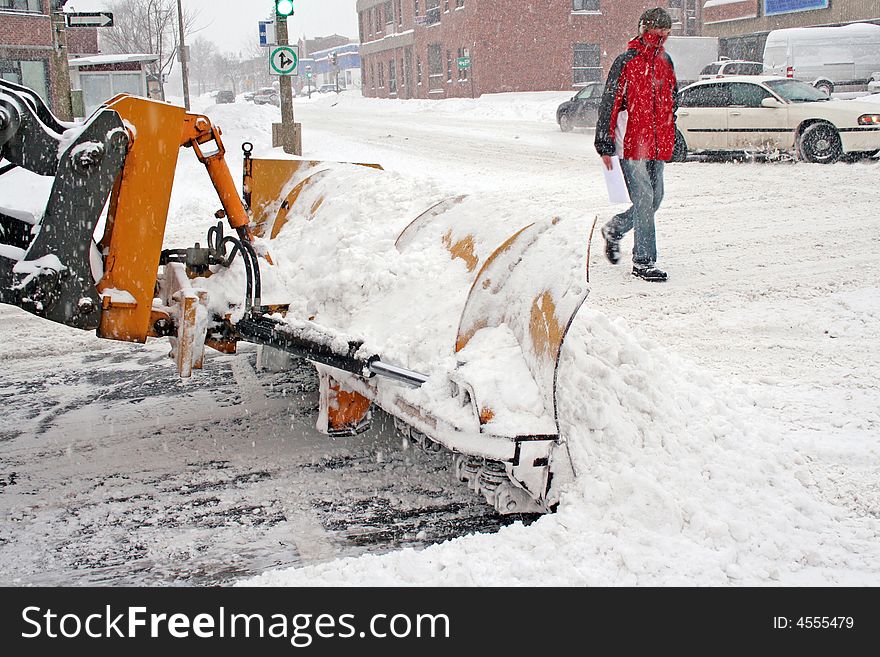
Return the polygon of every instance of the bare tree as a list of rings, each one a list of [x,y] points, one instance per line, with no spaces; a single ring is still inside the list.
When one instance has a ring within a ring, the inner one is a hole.
[[[233,92],[237,94],[242,81],[245,75],[243,69],[241,55],[233,53],[228,52],[217,54],[214,59],[214,68],[219,80],[230,86]]]
[[[203,95],[209,86],[214,76],[214,61],[218,54],[218,50],[215,44],[202,37],[197,37],[190,45],[190,50],[189,69],[191,73],[196,80],[198,85],[198,93]]]
[[[172,71],[178,48],[177,11],[177,0],[115,0],[110,4],[114,15],[114,26],[101,32],[102,45],[112,52],[123,54],[155,54],[159,56],[156,62],[148,66],[149,73],[159,76],[160,84],[164,84],[163,78]],[[198,18],[198,12],[185,11],[184,16],[184,33],[189,34],[195,31],[194,25]]]

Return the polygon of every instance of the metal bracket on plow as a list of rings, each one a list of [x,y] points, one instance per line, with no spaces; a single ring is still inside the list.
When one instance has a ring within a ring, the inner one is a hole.
[[[369,429],[371,425],[372,413],[372,400],[349,388],[333,376],[328,367],[316,365],[319,376],[319,400],[320,406],[316,428],[320,431],[330,436],[347,436],[359,434]]]
[[[183,378],[190,377],[193,369],[201,369],[203,364],[206,330],[208,313],[207,308],[207,294],[204,290],[193,288],[183,263],[167,263],[164,269],[164,274],[159,281],[161,298],[165,307],[153,309],[155,314],[163,314],[174,315],[177,332],[175,336],[169,336],[172,344],[172,356],[176,363],[179,375]]]

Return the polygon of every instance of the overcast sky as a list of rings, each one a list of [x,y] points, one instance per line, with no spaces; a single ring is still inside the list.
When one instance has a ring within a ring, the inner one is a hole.
[[[199,26],[205,26],[195,36],[202,36],[215,42],[222,51],[240,51],[250,40],[257,41],[258,21],[265,20],[274,8],[274,0],[181,0],[184,9],[200,10]],[[289,22],[289,34],[292,42],[304,35],[309,38],[338,34],[358,39],[358,25],[355,0],[295,0],[295,15]],[[66,11],[98,11],[108,9],[110,3],[105,0],[67,0]]]

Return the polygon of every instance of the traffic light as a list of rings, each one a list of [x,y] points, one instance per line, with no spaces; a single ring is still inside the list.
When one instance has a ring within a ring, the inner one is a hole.
[[[337,52],[334,51],[331,56],[332,60],[332,66],[336,66],[338,62],[338,57]]]
[[[280,16],[285,17],[292,15],[294,12],[294,4],[293,0],[276,0],[275,4],[276,14]]]

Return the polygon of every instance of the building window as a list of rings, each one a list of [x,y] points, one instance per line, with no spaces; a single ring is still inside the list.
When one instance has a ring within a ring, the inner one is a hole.
[[[414,0],[414,16],[418,17],[419,15],[420,17],[420,11],[419,0]]]
[[[449,12],[449,0],[444,0],[444,12]]]
[[[4,80],[28,87],[33,90],[51,107],[48,84],[48,69],[46,60],[18,60],[0,59],[0,77]]]
[[[402,27],[403,23],[402,0],[396,0],[397,10],[397,19],[398,25]]]
[[[446,53],[446,61],[447,71],[446,69],[447,82],[452,82],[452,62],[451,51],[447,50]]]
[[[42,13],[42,7],[41,0],[0,0],[0,10],[4,9],[17,11],[37,13]]]
[[[375,33],[378,34],[382,32],[381,8],[377,6],[374,8],[375,20]]]
[[[442,81],[443,77],[442,49],[441,44],[428,44],[428,77],[429,89],[440,89],[443,85]]]
[[[408,68],[405,64],[404,58],[399,61],[400,65],[400,74],[402,91],[405,97],[409,93],[408,88],[408,73],[407,75]]]
[[[572,0],[572,11],[576,12],[581,11],[598,12],[600,9],[600,0]]]
[[[468,68],[462,68],[458,67],[458,77],[459,81],[464,81],[468,80]],[[458,58],[466,57],[467,49],[463,48],[459,48],[457,52]]]
[[[396,64],[394,58],[389,61],[389,94],[396,94],[397,92]]]
[[[378,62],[378,87],[383,89],[385,85],[384,74],[384,66],[383,62]]]
[[[441,44],[428,44],[428,51],[429,76],[442,76]]]
[[[465,4],[465,0],[456,0],[456,8],[463,8]]]
[[[370,71],[370,88],[375,90],[376,86],[376,80],[375,65],[371,62]]]
[[[417,56],[416,61],[416,73],[417,85],[422,85],[422,65],[421,58]]]
[[[440,22],[440,0],[426,0],[425,5],[426,24],[431,25]]]
[[[392,0],[388,0],[384,3],[384,7],[385,21],[386,25],[393,24],[394,22],[394,15],[393,4]]]
[[[597,44],[588,44],[578,43],[573,45],[573,85],[580,85],[596,81],[601,81],[603,77],[603,73],[600,63],[600,46]]]
[[[366,33],[365,28],[365,22],[364,18],[366,12],[361,12],[359,16],[359,33],[360,41],[364,43]]]

